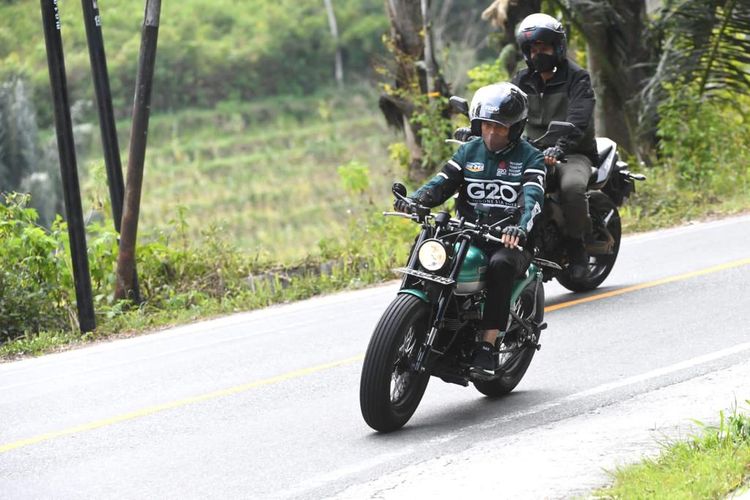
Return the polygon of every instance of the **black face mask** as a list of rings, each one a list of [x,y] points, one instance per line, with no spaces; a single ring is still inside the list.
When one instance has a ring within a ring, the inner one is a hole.
[[[557,65],[557,58],[553,55],[549,54],[539,53],[532,57],[532,65],[536,71],[542,73],[546,72],[553,71]]]

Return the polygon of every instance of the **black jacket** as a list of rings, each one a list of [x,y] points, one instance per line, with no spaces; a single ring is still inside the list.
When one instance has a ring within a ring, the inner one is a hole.
[[[588,72],[571,61],[566,61],[556,70],[554,77],[545,83],[539,74],[528,69],[521,70],[512,81],[528,95],[529,103],[528,122],[525,129],[525,135],[533,140],[544,134],[550,121],[567,121],[576,126],[576,130],[567,136],[559,139],[556,144],[567,154],[576,153],[586,155],[594,162],[596,158],[594,119],[595,96]]]

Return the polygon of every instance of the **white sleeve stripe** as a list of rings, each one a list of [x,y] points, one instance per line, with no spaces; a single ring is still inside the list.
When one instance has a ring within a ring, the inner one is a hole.
[[[439,172],[438,175],[444,177],[445,179],[449,179],[447,175],[448,174],[442,173],[444,172]]]
[[[543,186],[535,182],[528,182],[523,185],[525,187],[534,187],[538,188],[543,191],[545,191],[544,190]]]
[[[454,160],[450,160],[449,159],[448,164],[453,166],[454,167],[458,170],[462,170],[461,166],[456,162]]]
[[[528,169],[524,171],[524,174],[537,174],[546,175],[546,172],[542,170],[532,169]]]

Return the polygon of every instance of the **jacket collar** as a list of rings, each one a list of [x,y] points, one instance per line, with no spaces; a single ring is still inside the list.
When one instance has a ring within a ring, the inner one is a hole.
[[[544,82],[540,74],[530,68],[527,69],[527,73],[522,77],[528,83],[534,86],[534,88],[541,89],[562,84],[566,82],[568,78],[569,67],[569,63],[566,59],[560,66],[558,66],[552,78],[546,82]]]

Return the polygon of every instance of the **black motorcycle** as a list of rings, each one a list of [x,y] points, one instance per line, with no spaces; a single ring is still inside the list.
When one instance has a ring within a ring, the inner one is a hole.
[[[373,333],[365,355],[360,381],[360,402],[362,414],[368,425],[379,432],[390,432],[403,426],[415,412],[431,376],[436,376],[447,382],[467,386],[471,382],[482,393],[488,396],[500,396],[513,390],[524,375],[539,345],[540,332],[544,329],[544,294],[541,270],[558,265],[535,258],[523,278],[515,282],[512,294],[510,318],[506,333],[497,339],[498,367],[494,376],[481,380],[471,378],[469,370],[478,332],[477,323],[482,317],[483,308],[493,306],[485,303],[485,274],[489,258],[475,243],[490,241],[500,243],[500,228],[515,219],[516,213],[506,212],[501,220],[489,224],[490,207],[477,205],[478,218],[473,222],[451,217],[448,212],[431,213],[429,208],[419,205],[405,196],[406,190],[403,185],[395,184],[393,191],[396,197],[410,204],[409,213],[385,212],[386,216],[406,217],[421,225],[421,230],[410,253],[407,266],[396,270],[404,275],[399,293],[383,314]]]
[[[590,225],[585,244],[589,259],[587,271],[581,279],[574,279],[570,272],[570,260],[564,244],[565,224],[555,172],[556,168],[548,168],[547,183],[543,210],[535,229],[537,233],[535,253],[539,257],[559,264],[559,269],[548,268],[544,269],[544,282],[556,277],[561,285],[574,292],[588,291],[597,288],[607,277],[613,268],[619,251],[622,231],[620,217],[618,209],[635,190],[634,181],[646,180],[644,175],[630,172],[627,163],[619,159],[616,142],[607,138],[596,137],[598,154],[587,189]],[[558,138],[567,134],[575,126],[571,123],[552,121],[544,135],[530,143],[541,150],[554,145]],[[457,111],[468,116],[468,102],[464,99],[453,95],[450,100],[451,106]]]

